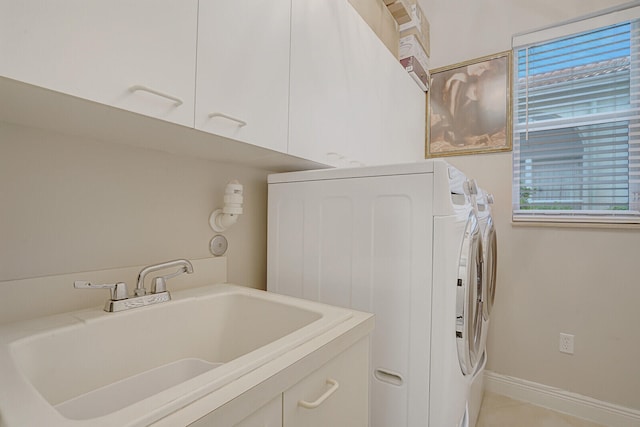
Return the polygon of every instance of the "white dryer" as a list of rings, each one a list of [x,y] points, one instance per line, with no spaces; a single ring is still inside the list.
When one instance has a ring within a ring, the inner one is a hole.
[[[468,423],[467,405],[471,378],[477,367],[482,313],[479,305],[482,269],[480,263],[482,252],[478,221],[469,195],[468,182],[463,174],[442,160],[428,160],[409,164],[273,174],[268,177],[268,290],[285,294],[374,313],[376,325],[372,335],[370,405],[370,427],[457,427]]]
[[[481,360],[472,379],[469,402],[469,410],[470,426],[474,427],[478,418],[484,394],[484,370],[487,360],[486,344],[489,327],[490,314],[495,300],[497,263],[497,235],[491,212],[491,206],[494,202],[494,196],[479,188],[475,200],[477,213],[482,239],[483,252],[482,265],[483,265],[481,302],[482,308],[482,325],[480,339],[480,349],[482,356]]]
[[[477,209],[477,214],[482,237],[483,253],[483,269],[482,296],[481,301],[482,305],[483,319],[482,350],[486,350],[486,341],[490,316],[495,301],[496,285],[497,263],[497,234],[491,211],[491,206],[494,202],[494,197],[483,189],[479,189],[476,201]]]

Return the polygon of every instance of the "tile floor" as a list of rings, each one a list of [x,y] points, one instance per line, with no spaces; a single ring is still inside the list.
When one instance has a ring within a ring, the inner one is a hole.
[[[527,403],[511,399],[504,396],[489,392],[485,392],[483,401],[476,427],[604,427],[602,425],[576,418]]]

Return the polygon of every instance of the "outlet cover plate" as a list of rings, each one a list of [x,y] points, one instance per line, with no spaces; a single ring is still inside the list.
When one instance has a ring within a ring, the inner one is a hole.
[[[559,351],[563,353],[570,354],[574,354],[574,335],[564,333],[560,333],[559,346]]]

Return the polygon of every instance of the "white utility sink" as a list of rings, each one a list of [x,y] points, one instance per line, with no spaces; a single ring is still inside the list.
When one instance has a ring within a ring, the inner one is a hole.
[[[100,308],[75,312],[6,325],[0,328],[0,426],[141,426],[149,424],[224,386],[351,318],[352,311],[233,285],[210,286],[173,293],[173,301],[117,313],[106,313]]]

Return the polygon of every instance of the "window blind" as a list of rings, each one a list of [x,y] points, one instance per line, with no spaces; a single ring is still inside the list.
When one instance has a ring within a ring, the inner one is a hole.
[[[513,215],[514,221],[607,222],[640,223],[640,20],[634,19],[551,40],[514,47],[514,89]]]

